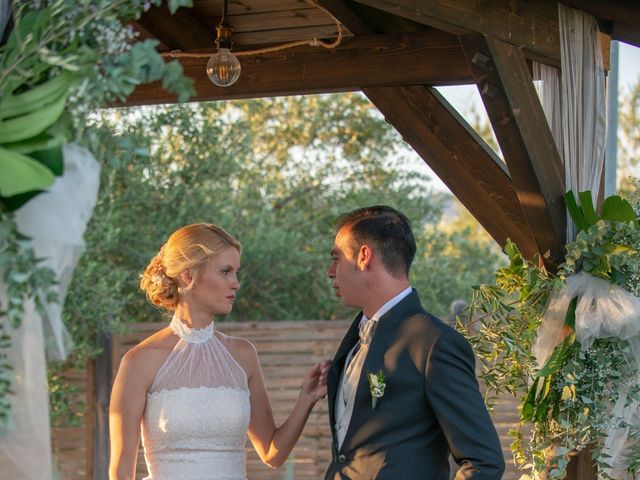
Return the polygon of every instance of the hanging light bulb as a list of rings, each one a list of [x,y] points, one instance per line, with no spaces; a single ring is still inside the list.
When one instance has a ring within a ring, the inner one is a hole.
[[[231,52],[229,48],[219,48],[217,53],[209,59],[206,70],[209,78],[214,84],[223,87],[229,86],[235,83],[239,78],[241,71],[241,65],[237,58]]]
[[[206,71],[209,78],[214,84],[223,87],[229,86],[235,83],[239,78],[241,71],[241,66],[236,56],[231,53],[232,43],[231,36],[233,29],[230,24],[226,22],[227,6],[229,0],[224,0],[223,15],[220,23],[216,28],[216,39],[217,53],[210,58],[207,64]]]

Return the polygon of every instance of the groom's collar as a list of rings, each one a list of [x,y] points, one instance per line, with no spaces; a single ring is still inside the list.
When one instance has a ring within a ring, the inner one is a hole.
[[[407,317],[420,312],[423,311],[416,289],[408,288],[409,292],[404,296],[394,305],[380,317],[378,323],[375,334],[381,334],[391,329],[400,321],[401,321]]]
[[[379,308],[374,314],[371,318],[372,321],[377,321],[412,292],[412,288],[410,286],[405,289],[390,299]],[[363,313],[361,323],[368,320],[367,316]]]

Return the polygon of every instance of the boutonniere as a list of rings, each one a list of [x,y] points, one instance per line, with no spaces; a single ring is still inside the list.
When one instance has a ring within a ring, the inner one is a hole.
[[[381,369],[376,373],[370,373],[368,376],[369,389],[370,389],[372,405],[372,409],[376,409],[377,400],[383,397],[386,387],[385,378]]]

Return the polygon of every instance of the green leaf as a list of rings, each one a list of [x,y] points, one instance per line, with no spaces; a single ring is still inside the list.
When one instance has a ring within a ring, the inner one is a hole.
[[[10,151],[0,146],[0,195],[6,197],[35,190],[40,190],[50,186],[53,182],[55,177],[51,170],[50,170],[39,162],[25,155]]]
[[[556,347],[541,369],[536,373],[536,377],[545,377],[558,372],[565,364],[569,354],[571,345],[575,342],[575,335],[570,335],[565,337],[562,343]]]
[[[24,14],[11,33],[6,45],[7,50],[19,50],[21,46],[24,48],[25,43],[37,43],[42,33],[43,28],[50,18],[50,8],[45,8],[41,10],[32,10]]]
[[[589,228],[583,214],[582,210],[578,206],[574,195],[572,191],[568,191],[565,195],[567,209],[570,215],[577,227],[578,231],[585,231]]]
[[[545,378],[543,386],[539,395],[536,401],[537,404],[536,409],[534,416],[534,420],[537,422],[543,422],[549,410],[550,404],[552,404],[553,393],[551,389],[552,380],[553,376],[549,376]]]
[[[613,195],[606,198],[603,203],[601,209],[601,217],[605,220],[613,222],[622,222],[627,223],[632,222],[638,226],[638,219],[630,203],[617,195]]]
[[[588,226],[589,227],[593,225],[598,222],[598,217],[596,213],[594,208],[592,196],[590,191],[579,192],[580,206],[583,213],[584,218]]]
[[[568,308],[565,318],[565,324],[572,328],[575,332],[575,318],[576,310],[578,299],[577,295],[571,301]]]
[[[21,142],[9,143],[2,145],[6,149],[17,153],[30,154],[33,152],[44,150],[62,145],[68,139],[61,135],[52,136],[45,132],[44,132]]]
[[[626,282],[626,278],[625,277],[620,271],[615,268],[611,267],[611,277],[612,281],[619,285],[620,285],[624,286]]]
[[[64,167],[63,150],[63,145],[58,145],[51,148],[43,150],[32,152],[30,156],[46,166],[57,176],[62,176]]]
[[[521,419],[528,421],[532,421],[534,415],[535,409],[535,399],[540,378],[536,378],[528,392],[527,396],[524,401],[521,412]]]
[[[0,197],[0,205],[2,202],[9,212],[13,212],[19,208],[27,202],[39,194],[44,192],[41,190],[35,190],[25,193],[19,194],[4,198]]]

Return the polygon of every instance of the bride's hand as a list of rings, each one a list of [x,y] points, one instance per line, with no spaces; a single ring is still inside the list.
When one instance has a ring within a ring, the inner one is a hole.
[[[328,360],[317,363],[309,370],[303,380],[301,388],[301,391],[313,399],[314,403],[327,395],[327,377],[330,361]]]

